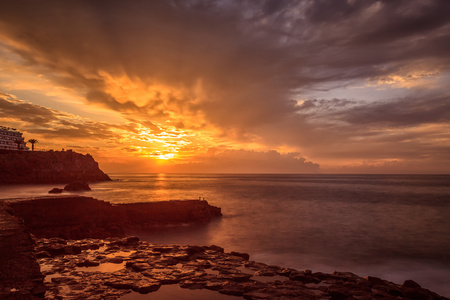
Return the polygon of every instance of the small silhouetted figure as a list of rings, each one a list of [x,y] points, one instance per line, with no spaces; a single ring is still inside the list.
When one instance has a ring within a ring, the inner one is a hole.
[[[34,151],[34,147],[35,143],[39,142],[38,141],[37,139],[29,139],[28,142],[31,143],[32,147],[32,151]]]
[[[201,200],[201,197],[199,197],[199,200]]]

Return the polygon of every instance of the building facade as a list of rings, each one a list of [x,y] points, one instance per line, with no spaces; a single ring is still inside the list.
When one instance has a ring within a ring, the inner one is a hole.
[[[18,129],[2,126],[0,126],[0,149],[5,150],[12,150],[27,151],[30,149],[27,147],[22,133],[17,130]]]

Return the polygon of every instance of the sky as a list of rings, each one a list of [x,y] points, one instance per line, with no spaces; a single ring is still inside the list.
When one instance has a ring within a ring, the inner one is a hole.
[[[316,0],[272,0],[250,1],[241,0],[93,1],[26,1],[0,1],[0,125],[17,128],[24,133],[25,139],[38,139],[37,150],[68,149],[93,155],[105,172],[114,173],[138,172],[291,173],[450,173],[450,0]]]

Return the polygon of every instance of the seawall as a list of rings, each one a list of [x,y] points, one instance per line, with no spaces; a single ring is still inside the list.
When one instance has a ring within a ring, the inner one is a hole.
[[[66,184],[78,180],[90,182],[107,181],[111,180],[108,175],[101,171],[98,164],[90,154],[85,155],[71,151],[22,151],[0,150],[0,184],[44,184],[55,183]]]

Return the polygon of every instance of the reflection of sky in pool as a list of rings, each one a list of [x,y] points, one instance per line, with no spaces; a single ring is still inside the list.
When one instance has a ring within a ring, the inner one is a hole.
[[[102,263],[98,266],[83,267],[79,267],[75,268],[76,271],[91,272],[99,271],[100,272],[112,272],[110,273],[123,269],[125,266],[125,262],[119,264],[113,263]]]

